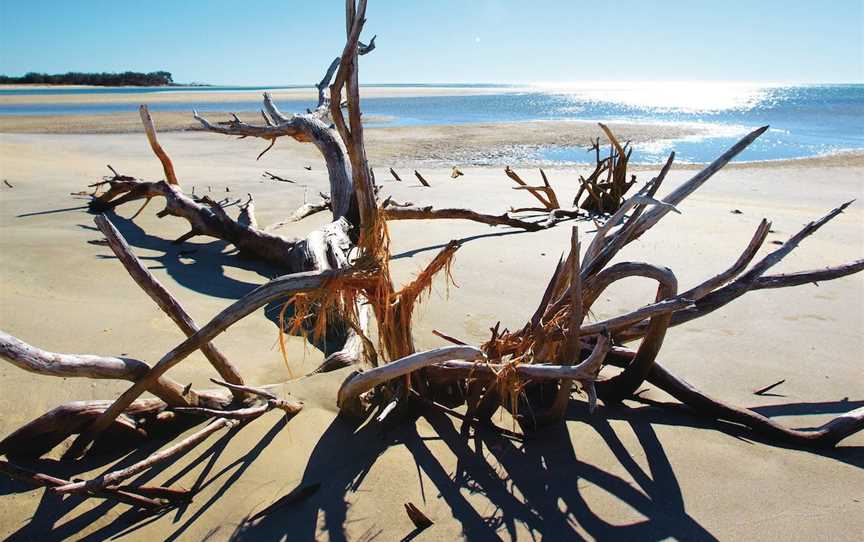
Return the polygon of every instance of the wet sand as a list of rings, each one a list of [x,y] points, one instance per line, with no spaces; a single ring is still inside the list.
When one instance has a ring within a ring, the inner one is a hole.
[[[51,94],[47,95],[13,94],[0,94],[0,105],[56,103],[70,104],[107,103],[164,103],[193,101],[197,103],[211,103],[244,101],[259,102],[264,90],[246,91],[215,91],[203,90],[189,91],[179,87],[177,90],[125,93],[98,92],[81,94]],[[480,87],[476,88],[452,87],[395,87],[363,86],[363,98],[393,97],[452,96],[494,94],[525,91],[527,87]],[[287,89],[272,89],[268,91],[277,100],[317,100],[317,89],[310,86],[309,88]],[[75,87],[79,88],[98,88],[96,87]]]
[[[200,489],[192,504],[151,521],[127,512],[127,506],[59,498],[0,479],[0,537],[102,539],[125,533],[124,539],[214,540],[245,539],[400,540],[414,529],[401,506],[412,501],[436,523],[414,540],[562,537],[619,538],[855,540],[864,528],[864,434],[846,440],[838,450],[821,454],[766,445],[685,415],[629,402],[625,407],[602,407],[591,417],[581,402],[572,406],[567,424],[518,443],[495,433],[461,434],[461,422],[435,413],[387,432],[336,418],[335,393],[348,370],[291,381],[279,391],[303,400],[307,407],[286,426],[274,412],[226,438],[215,436],[182,458],[143,478]],[[106,173],[105,163],[142,178],[161,178],[161,169],[141,134],[0,134],[0,180],[0,213],[0,329],[51,351],[131,355],[152,362],[183,339],[172,323],[140,292],[106,247],[88,243],[100,239],[81,199],[69,195]],[[713,395],[778,416],[792,426],[815,426],[840,412],[864,405],[861,353],[864,349],[864,277],[858,275],[814,286],[753,292],[711,315],[669,331],[660,357],[665,365]],[[853,159],[833,158],[834,162],[798,161],[735,167],[722,172],[620,257],[670,266],[684,289],[728,267],[746,245],[762,216],[775,221],[763,254],[811,220],[848,199],[864,197],[864,167]],[[456,221],[390,223],[395,281],[406,282],[451,238],[465,239],[452,269],[458,288],[439,283],[417,314],[415,335],[418,348],[441,346],[433,328],[478,344],[497,320],[511,329],[523,324],[537,303],[570,233],[567,226],[532,234]],[[256,163],[262,142],[178,131],[161,136],[185,188],[222,197],[254,194],[261,225],[277,223],[327,185],[323,164],[310,146],[284,140]],[[200,238],[176,247],[168,241],[187,231],[181,220],[156,218],[156,202],[131,223],[137,205],[122,207],[114,222],[155,274],[201,324],[277,271],[237,257],[220,242]],[[384,192],[398,200],[438,206],[464,206],[495,213],[532,201],[496,168],[464,167],[465,176],[452,181],[447,167],[421,169],[433,188],[421,188],[410,173],[414,157],[408,143],[369,132],[370,154]],[[297,339],[290,340],[290,376],[276,346],[276,327],[263,309],[215,341],[252,384],[279,383],[309,372],[323,356]],[[120,383],[38,377],[4,363],[0,368],[0,435],[67,400],[115,398],[127,385]],[[858,203],[798,247],[774,272],[809,269],[859,258],[864,252],[864,207]],[[652,301],[651,284],[626,280],[608,291],[594,309],[598,320]],[[248,526],[242,521],[300,485],[321,483],[317,493]],[[109,462],[44,468],[68,477],[88,477],[148,455],[150,447]],[[175,379],[204,388],[213,372],[197,353],[170,372]],[[555,168],[549,178],[563,198],[575,193],[579,168]],[[323,213],[276,231],[298,237],[328,219]],[[693,174],[689,168],[674,168],[664,190],[670,190]],[[399,184],[383,173],[398,155],[405,169]],[[785,378],[774,396],[754,396],[752,390]],[[296,184],[265,181],[263,170],[294,180]],[[587,242],[594,225],[578,224]],[[664,394],[652,389],[646,396],[666,401]],[[654,172],[638,172],[641,182]]]

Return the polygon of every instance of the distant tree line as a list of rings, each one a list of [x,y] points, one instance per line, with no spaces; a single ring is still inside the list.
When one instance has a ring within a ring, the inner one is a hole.
[[[0,84],[36,84],[114,86],[166,86],[174,84],[171,73],[166,71],[159,71],[144,73],[127,71],[120,73],[92,73],[70,72],[63,74],[50,74],[30,72],[21,77],[13,77],[0,75]]]

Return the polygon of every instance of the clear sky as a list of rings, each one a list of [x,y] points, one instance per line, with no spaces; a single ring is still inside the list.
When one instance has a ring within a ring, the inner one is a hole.
[[[443,82],[524,83],[617,80],[712,80],[794,82],[864,82],[864,0],[803,1],[799,0],[600,0],[369,0],[365,38],[377,33],[378,50],[362,59],[361,80],[368,83]],[[70,71],[171,71],[176,82],[252,85],[305,84],[318,80],[329,61],[340,53],[344,35],[342,0],[0,0],[0,73],[19,76],[28,71],[59,73]]]

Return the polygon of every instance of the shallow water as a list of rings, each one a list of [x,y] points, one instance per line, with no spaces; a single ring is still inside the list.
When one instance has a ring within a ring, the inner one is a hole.
[[[364,115],[388,119],[374,124],[380,126],[440,125],[468,123],[551,120],[644,122],[699,125],[705,135],[636,145],[632,159],[635,163],[660,163],[674,147],[678,161],[700,163],[713,159],[746,132],[767,123],[772,129],[739,156],[739,161],[748,161],[802,158],[864,148],[864,85],[762,85],[734,83],[583,83],[576,85],[536,86],[527,89],[503,86],[489,86],[500,91],[480,95],[368,98],[363,100]],[[200,104],[185,96],[173,102],[151,104],[153,111],[189,111],[197,106],[204,111],[226,112],[257,110],[262,87],[170,87],[166,88],[70,89],[34,89],[0,90],[0,96],[10,94],[47,94],[140,93],[144,102],[148,92],[199,91],[206,92],[249,91],[249,99]],[[41,103],[0,105],[0,115],[35,115],[99,114],[136,111],[135,103]],[[591,161],[584,141],[574,141],[572,145],[520,150],[521,159],[567,163]],[[314,104],[309,100],[283,100],[278,103],[283,111],[303,111]],[[452,88],[481,88],[485,85],[448,85]],[[420,85],[382,85],[393,87],[424,86]]]

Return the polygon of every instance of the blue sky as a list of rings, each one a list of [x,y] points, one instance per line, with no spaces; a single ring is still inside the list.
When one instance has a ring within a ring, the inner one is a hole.
[[[864,82],[864,1],[836,0],[826,4],[796,0],[655,1],[617,0],[613,2],[570,0],[370,0],[365,38],[378,34],[378,50],[363,59],[360,76],[364,82],[480,82],[517,83],[616,80],[710,80],[800,82]],[[250,85],[305,84],[318,80],[329,61],[339,53],[344,36],[343,3],[339,0],[222,0],[70,1],[0,0],[0,73],[88,71],[171,71],[176,81]]]

